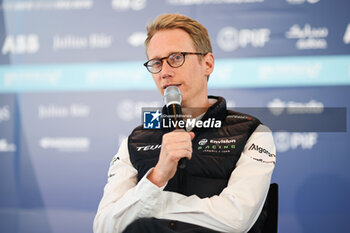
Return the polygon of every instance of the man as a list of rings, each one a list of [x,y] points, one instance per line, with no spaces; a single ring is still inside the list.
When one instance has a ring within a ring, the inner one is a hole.
[[[137,127],[122,144],[109,169],[109,177],[94,222],[94,233],[121,232],[126,228],[126,232],[247,232],[257,220],[262,209],[268,190],[275,162],[275,148],[271,132],[255,118],[244,114],[226,110],[225,100],[221,97],[207,96],[207,82],[214,68],[214,58],[207,30],[196,21],[183,15],[166,14],[160,16],[147,28],[148,36],[145,42],[147,56],[149,61],[144,64],[152,74],[155,83],[162,96],[167,86],[177,86],[182,94],[183,115],[189,115],[202,121],[212,118],[223,122],[219,129],[200,129],[196,127],[192,129],[171,131],[167,129],[150,130]],[[181,158],[186,158],[186,167],[182,169],[178,168],[178,163]]]

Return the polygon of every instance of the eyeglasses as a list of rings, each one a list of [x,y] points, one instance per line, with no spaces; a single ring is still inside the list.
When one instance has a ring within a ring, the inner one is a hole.
[[[169,65],[174,68],[177,68],[183,65],[185,61],[185,56],[188,55],[201,55],[203,56],[207,54],[207,53],[187,52],[175,52],[166,57],[152,59],[148,61],[143,64],[147,69],[150,73],[154,74],[159,73],[162,69],[163,64],[163,60],[166,60]]]

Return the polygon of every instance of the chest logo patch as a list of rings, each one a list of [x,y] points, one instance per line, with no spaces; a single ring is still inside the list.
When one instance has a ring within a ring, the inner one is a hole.
[[[236,139],[229,139],[225,138],[215,139],[211,139],[209,140],[205,138],[202,139],[198,141],[197,149],[199,152],[216,153],[229,153],[236,148]]]

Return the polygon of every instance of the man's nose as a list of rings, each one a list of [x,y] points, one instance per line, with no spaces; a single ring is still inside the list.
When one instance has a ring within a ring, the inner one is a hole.
[[[163,78],[167,78],[173,76],[173,70],[174,68],[170,66],[166,60],[164,59],[162,64],[161,77]]]

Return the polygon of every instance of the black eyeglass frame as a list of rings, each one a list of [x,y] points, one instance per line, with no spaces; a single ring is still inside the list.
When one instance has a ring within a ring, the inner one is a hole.
[[[175,52],[165,57],[160,58],[156,58],[149,60],[143,64],[150,73],[155,74],[159,73],[162,69],[163,64],[163,60],[167,60],[165,61],[173,68],[177,68],[182,66],[185,62],[186,55],[200,55],[204,56],[208,54],[208,52],[204,53],[194,52]],[[168,60],[170,56],[174,55],[175,54],[179,54],[177,53],[182,54],[183,58],[183,62],[180,65],[176,66],[171,65]],[[153,67],[152,66],[148,66],[148,63],[155,60],[159,60],[161,62],[161,66],[160,70],[156,72],[153,72],[149,69]]]

